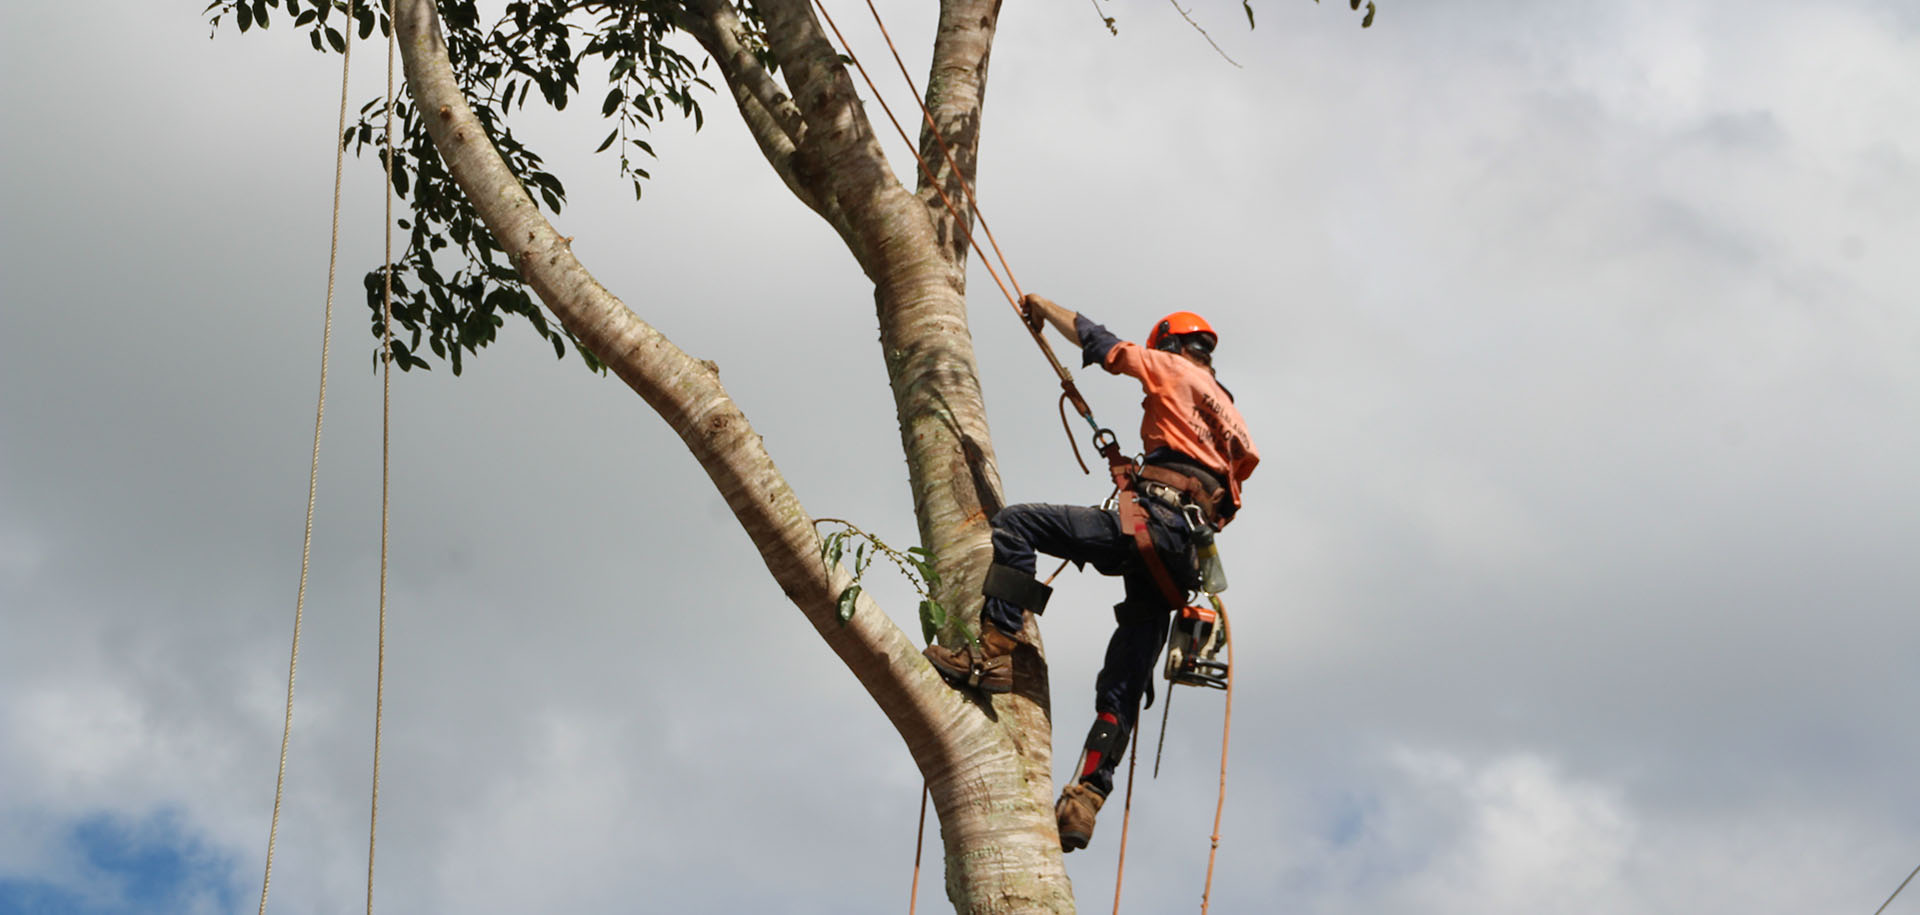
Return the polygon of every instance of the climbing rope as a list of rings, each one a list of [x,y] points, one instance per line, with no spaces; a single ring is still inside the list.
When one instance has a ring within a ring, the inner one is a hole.
[[[1104,430],[1094,418],[1090,408],[1039,329],[1027,323],[1020,301],[1024,297],[975,199],[970,185],[954,160],[942,133],[903,63],[878,11],[869,0],[868,7],[919,106],[925,120],[957,182],[963,190],[1007,277],[1004,282],[971,229],[970,225],[942,187],[933,169],[908,135],[821,1],[814,0],[815,7],[840,44],[842,53],[852,63],[899,136],[909,149],[929,183],[974,251],[980,255],[981,263],[1025,326],[1060,381],[1064,394],[1093,429],[1097,439]]]
[[[910,896],[909,915],[914,915],[917,904],[918,886],[921,868],[927,806],[930,790],[923,782],[923,790],[920,802],[919,821],[916,838],[913,875]]]
[[[1137,733],[1129,749],[1129,762],[1127,778],[1127,788],[1124,798],[1123,817],[1117,864],[1113,906],[1113,915],[1118,915],[1120,904],[1130,823],[1131,803],[1134,785],[1134,777],[1137,769],[1138,745]],[[1136,708],[1135,719],[1137,723],[1139,709]]]
[[[386,647],[390,526],[390,449],[391,427],[392,331],[391,324],[392,296],[394,169],[395,148],[393,130],[395,97],[394,60],[396,53],[395,29],[389,20],[386,71],[385,130],[385,216],[382,321],[382,410],[380,559],[376,696],[369,831],[366,910],[369,915],[373,912],[374,875],[379,799]]]
[[[1219,617],[1228,658],[1226,695],[1224,700],[1223,729],[1220,762],[1219,792],[1212,832],[1205,885],[1203,892],[1201,912],[1206,915],[1210,900],[1211,885],[1220,838],[1220,827],[1226,795],[1227,763],[1230,734],[1233,688],[1233,645],[1227,613],[1223,603],[1218,596],[1210,594],[1209,599]]]
[[[332,136],[336,157],[332,202],[330,251],[326,289],[318,390],[300,572],[291,645],[282,738],[259,907],[260,915],[265,913],[277,840],[277,831],[284,798],[285,778],[293,717],[295,684],[303,623],[304,603],[309,576],[317,489],[317,476],[327,388],[333,306],[339,244],[339,231],[345,148],[344,138],[348,111],[350,60],[353,28],[345,30],[338,123]],[[354,9],[350,0],[347,17],[352,20]]]
[[[971,187],[961,171],[932,114],[892,40],[881,16],[872,0],[866,0],[866,5],[887,45],[898,70],[909,88],[923,115],[923,119],[960,187],[980,226],[1016,293],[1021,291],[1009,263],[993,235]],[[929,180],[938,183],[929,173]],[[956,222],[960,221],[956,212]]]
[[[1886,902],[1876,911],[1875,915],[1881,915],[1886,909],[1914,878],[1916,875],[1920,875],[1920,866],[1917,866],[1896,889]]]

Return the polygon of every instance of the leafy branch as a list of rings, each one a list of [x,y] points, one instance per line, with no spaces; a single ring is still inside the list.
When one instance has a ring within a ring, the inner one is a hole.
[[[654,152],[644,135],[656,123],[675,115],[703,123],[697,94],[713,89],[699,74],[700,64],[668,45],[682,10],[681,0],[509,0],[497,24],[485,26],[479,0],[442,0],[438,3],[444,40],[461,84],[487,137],[540,206],[557,215],[568,200],[563,182],[509,126],[509,114],[525,107],[531,97],[559,112],[583,92],[582,69],[603,67],[608,90],[597,111],[611,129],[595,151],[612,156],[638,198],[648,173],[641,163]],[[605,368],[570,331],[547,319],[509,252],[498,245],[448,174],[421,123],[422,113],[404,96],[396,102],[393,191],[413,209],[398,225],[409,237],[393,268],[396,337],[387,356],[402,370],[429,368],[428,351],[460,374],[463,359],[494,342],[510,315],[524,319],[562,357],[571,348],[591,371]],[[283,14],[322,53],[343,53],[350,35],[365,39],[391,29],[383,0],[268,0],[211,0],[203,12],[215,34],[229,21],[240,32],[263,30]],[[385,133],[383,99],[365,105],[341,141],[384,165]],[[381,337],[382,270],[365,274],[370,323],[375,339]]]
[[[862,590],[861,579],[876,556],[883,556],[896,566],[921,597],[918,612],[925,640],[931,644],[951,620],[946,610],[933,595],[940,582],[940,575],[934,566],[931,552],[923,547],[911,547],[903,552],[892,547],[876,536],[845,520],[834,518],[820,518],[812,522],[816,528],[824,524],[840,525],[841,529],[823,536],[821,551],[823,562],[829,573],[841,563],[850,542],[854,547],[851,570],[853,581],[839,596],[837,601],[838,617],[843,624],[851,618],[857,598]]]

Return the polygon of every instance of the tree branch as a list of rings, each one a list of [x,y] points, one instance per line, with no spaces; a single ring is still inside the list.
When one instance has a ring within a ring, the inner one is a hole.
[[[818,552],[819,542],[810,519],[740,410],[726,393],[713,366],[692,358],[639,318],[589,274],[508,169],[456,85],[432,0],[399,0],[394,9],[408,84],[420,106],[427,129],[453,177],[544,304],[674,429],[705,470],[760,553],[774,579],[882,708],[910,747],[933,747],[932,760],[937,764],[947,731],[985,728],[971,716],[956,714],[965,706],[921,658],[912,640],[868,599],[844,625],[836,616],[836,599],[849,580],[843,569],[826,570]]]
[[[842,221],[833,223],[868,276],[879,282],[885,270],[882,248],[905,232],[910,236],[915,228],[898,225],[894,197],[905,193],[890,166],[861,105],[849,73],[815,17],[807,0],[757,0],[756,5],[765,20],[770,52],[792,94],[792,101],[806,125],[803,141],[799,147],[797,168],[803,181],[834,200],[842,211]]]
[[[797,169],[795,158],[805,138],[806,126],[798,107],[743,39],[746,29],[730,3],[720,0],[691,0],[679,20],[681,26],[705,48],[726,80],[745,124],[768,162],[794,195],[833,224],[841,224],[845,218],[829,196],[822,195]]]
[[[713,56],[731,84],[738,83],[746,94],[753,98],[787,137],[790,144],[799,144],[804,132],[804,119],[796,106],[743,39],[748,30],[726,0],[690,0],[686,7],[693,15],[685,18],[685,26]]]
[[[963,267],[968,256],[967,234],[975,217],[973,203],[964,189],[975,184],[982,112],[991,47],[996,31],[1000,0],[946,0],[942,6],[926,90],[925,103],[934,123],[923,127],[920,139],[921,154],[935,170],[935,181],[922,174],[916,191],[934,212],[949,258]],[[957,220],[940,201],[936,185],[959,212]]]

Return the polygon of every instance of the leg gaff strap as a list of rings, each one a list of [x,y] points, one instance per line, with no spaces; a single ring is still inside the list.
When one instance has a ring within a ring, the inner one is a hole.
[[[1047,585],[1040,582],[1030,573],[1022,572],[1005,565],[995,563],[990,568],[983,583],[982,592],[985,596],[997,598],[1025,610],[1038,614],[1043,613],[1053,589]]]
[[[1099,712],[1087,736],[1076,778],[1088,784],[1104,796],[1112,791],[1112,775],[1125,752],[1130,738],[1130,729],[1119,721],[1118,716],[1109,712]]]

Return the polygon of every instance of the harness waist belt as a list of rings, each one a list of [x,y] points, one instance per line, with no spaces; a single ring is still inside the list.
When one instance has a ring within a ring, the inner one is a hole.
[[[1149,464],[1141,467],[1138,472],[1141,480],[1164,487],[1179,494],[1200,508],[1210,523],[1218,528],[1220,521],[1220,507],[1226,494],[1222,488],[1210,486],[1200,478],[1170,468]],[[1142,487],[1143,493],[1166,500],[1154,491],[1157,487]]]

